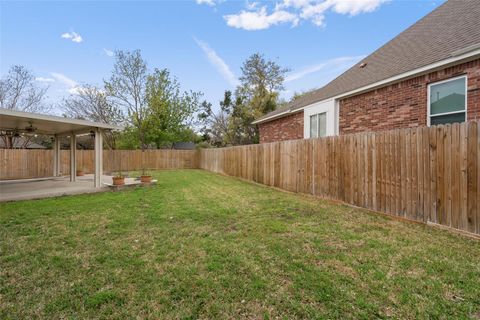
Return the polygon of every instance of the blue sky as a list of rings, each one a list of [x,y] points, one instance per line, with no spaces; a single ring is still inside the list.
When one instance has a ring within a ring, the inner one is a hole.
[[[24,65],[34,72],[40,85],[49,85],[48,101],[54,103],[74,92],[75,86],[81,83],[101,84],[110,74],[114,60],[110,55],[111,51],[140,49],[150,67],[167,68],[179,79],[184,89],[204,92],[205,98],[217,106],[225,89],[233,89],[239,75],[242,62],[251,54],[258,52],[292,70],[287,76],[286,89],[281,95],[287,99],[295,92],[321,87],[350,66],[379,47],[442,3],[442,0],[390,0],[283,0],[263,2],[216,0],[179,1],[63,1],[0,1],[0,72],[3,76],[12,64]]]

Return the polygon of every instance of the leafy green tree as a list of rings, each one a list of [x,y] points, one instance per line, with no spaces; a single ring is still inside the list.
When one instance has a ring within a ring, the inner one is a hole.
[[[146,141],[155,144],[157,148],[179,141],[192,138],[192,130],[189,130],[193,123],[195,114],[200,110],[200,99],[202,95],[200,92],[186,91],[182,91],[179,81],[176,78],[172,77],[167,69],[156,69],[147,77],[146,94],[146,99],[148,107],[148,114],[146,118]]]
[[[241,67],[242,75],[239,79],[240,83],[236,90],[236,95],[246,101],[255,117],[258,117],[276,109],[276,105],[279,93],[284,87],[285,74],[290,70],[286,68],[283,68],[274,61],[270,60],[266,60],[263,54],[255,53],[246,60]]]
[[[116,148],[119,149],[128,150],[132,150],[141,148],[140,141],[138,138],[138,133],[136,128],[135,127],[127,126],[124,130],[116,135]]]
[[[203,108],[202,119],[203,123],[208,123],[208,131],[204,128],[203,132],[207,139],[211,139],[212,144],[217,146],[249,144],[258,143],[259,139],[258,128],[251,123],[259,117],[276,109],[278,105],[279,95],[280,91],[284,89],[283,82],[284,84],[285,75],[289,70],[280,66],[275,62],[267,59],[259,53],[255,53],[244,62],[241,69],[243,75],[239,78],[240,82],[233,95],[229,90],[225,92],[224,98],[220,103],[220,111],[215,113],[209,108]]]

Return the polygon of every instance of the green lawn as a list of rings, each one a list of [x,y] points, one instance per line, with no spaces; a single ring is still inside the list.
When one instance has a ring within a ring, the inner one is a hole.
[[[157,186],[126,191],[0,204],[0,319],[58,318],[161,318],[165,319],[226,318],[284,319],[301,318],[366,318],[480,318],[480,241],[433,228],[394,220],[362,210],[305,196],[287,193],[198,170],[156,172]]]

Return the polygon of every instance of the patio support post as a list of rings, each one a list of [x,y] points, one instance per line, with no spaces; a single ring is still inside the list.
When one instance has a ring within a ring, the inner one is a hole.
[[[95,132],[95,141],[94,146],[95,160],[94,183],[94,187],[97,188],[101,188],[102,181],[103,167],[103,141],[102,130],[96,127]]]
[[[56,134],[54,137],[54,142],[53,146],[54,152],[54,161],[53,176],[58,177],[56,176],[60,176],[61,166],[60,147],[60,139]]]
[[[76,180],[76,137],[74,133],[72,132],[70,136],[70,180],[71,182],[75,182]]]

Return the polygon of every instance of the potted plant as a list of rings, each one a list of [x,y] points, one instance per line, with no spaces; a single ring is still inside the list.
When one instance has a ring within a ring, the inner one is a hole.
[[[120,170],[112,177],[113,185],[116,186],[120,186],[125,184],[125,177]]]
[[[84,176],[85,174],[84,169],[85,168],[81,167],[77,169],[76,172],[76,176]]]
[[[151,183],[152,179],[152,174],[151,176],[145,168],[142,168],[141,175],[140,177],[141,183]]]

